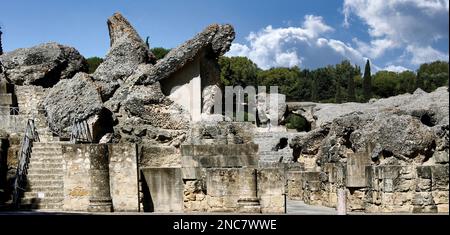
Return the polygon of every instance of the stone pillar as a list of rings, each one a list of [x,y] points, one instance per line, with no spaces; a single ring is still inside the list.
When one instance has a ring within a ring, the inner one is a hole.
[[[346,199],[347,201],[346,192],[346,170],[343,165],[337,163],[336,167],[337,167],[336,171],[336,175],[337,195],[337,214],[340,215],[345,215],[347,214]]]
[[[101,145],[92,145],[88,146],[90,158],[90,171],[91,191],[91,195],[89,201],[88,212],[113,212],[111,193],[110,192],[109,161],[108,146],[103,144]]]
[[[346,207],[346,189],[344,188],[338,188],[337,191],[337,214],[340,215],[346,215],[347,212]]]
[[[240,178],[239,182],[241,186],[240,191],[241,196],[238,201],[239,211],[241,213],[261,213],[261,209],[260,202],[257,196],[257,170],[253,168],[245,168],[240,170],[239,178]]]

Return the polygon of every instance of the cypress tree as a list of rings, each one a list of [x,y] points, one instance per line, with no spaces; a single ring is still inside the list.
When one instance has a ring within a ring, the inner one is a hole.
[[[363,89],[364,97],[366,101],[370,100],[371,97],[372,99],[372,82],[371,73],[370,62],[368,59],[365,66],[365,69],[363,79]]]
[[[0,55],[4,54],[3,53],[2,42],[2,35],[1,26],[0,29]]]
[[[148,48],[149,50],[150,48],[149,39],[149,35],[148,37],[147,35],[145,43]]]

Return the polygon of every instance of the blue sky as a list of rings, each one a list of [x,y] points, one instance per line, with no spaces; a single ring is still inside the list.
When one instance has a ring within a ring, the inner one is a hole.
[[[276,66],[299,66],[303,68],[315,68],[337,63],[344,59],[350,59],[353,63],[363,65],[367,58],[371,60],[375,69],[386,69],[396,71],[407,69],[415,70],[422,63],[440,59],[448,61],[449,27],[449,0],[344,0],[340,1],[322,0],[307,1],[283,0],[270,0],[249,1],[239,0],[217,1],[196,0],[186,1],[179,0],[149,1],[89,0],[67,1],[49,0],[31,1],[17,0],[13,1],[1,0],[0,17],[0,25],[3,29],[3,45],[5,51],[51,41],[76,47],[85,57],[96,56],[103,56],[108,52],[109,42],[106,19],[115,12],[121,12],[132,24],[143,38],[149,35],[151,47],[159,46],[173,48],[190,38],[212,23],[231,23],[235,28],[237,36],[228,56],[247,56],[262,68],[268,68]]]

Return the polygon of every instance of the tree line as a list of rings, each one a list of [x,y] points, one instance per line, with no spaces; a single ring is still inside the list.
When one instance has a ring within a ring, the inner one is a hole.
[[[312,70],[295,67],[278,67],[265,70],[259,68],[256,64],[246,57],[222,57],[218,58],[221,70],[220,77],[223,85],[228,86],[278,86],[280,93],[285,94],[288,101],[308,101],[328,103],[359,102],[366,102],[372,98],[383,98],[413,92],[418,88],[430,92],[441,86],[448,86],[449,80],[449,62],[439,61],[421,64],[416,72],[411,71],[395,72],[382,70],[372,74],[370,61],[367,60],[363,73],[358,65],[353,65],[347,59],[336,65],[330,65]],[[96,68],[103,60],[98,57],[92,57],[87,59],[89,66],[89,72],[94,72]],[[158,59],[163,58],[170,50],[158,47],[150,49]]]
[[[430,92],[441,86],[448,86],[448,75],[449,71],[448,62],[440,61],[422,64],[419,68],[416,73],[412,71],[394,72],[381,70],[372,75],[371,70],[370,62],[367,60],[363,74],[359,65],[353,65],[347,60],[342,61],[341,63],[311,70],[297,67],[288,68],[280,67],[263,70],[246,57],[222,57],[218,60],[221,67],[221,79],[224,85],[240,85],[244,87],[248,85],[261,86],[279,86],[279,92],[285,94],[289,101],[307,101],[336,103],[349,102],[366,102],[372,98],[383,98],[405,93],[412,93],[418,88]]]

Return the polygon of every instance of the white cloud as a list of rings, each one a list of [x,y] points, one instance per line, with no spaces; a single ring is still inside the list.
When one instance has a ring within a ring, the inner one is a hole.
[[[382,69],[383,70],[395,72],[399,73],[404,71],[411,70],[402,66],[390,65]]]
[[[383,55],[385,51],[391,48],[393,48],[397,46],[395,42],[391,40],[387,39],[380,39],[372,40],[369,44],[361,41],[354,37],[353,41],[357,46],[359,51],[364,54],[369,56],[369,57],[374,59],[378,58]]]
[[[424,47],[418,47],[410,45],[411,46],[407,46],[406,51],[412,55],[411,63],[415,65],[418,65],[432,61],[439,60],[448,61],[449,56],[448,52],[447,54],[434,49],[430,46]]]
[[[345,0],[343,10],[345,16],[344,25],[350,26],[352,15],[356,15],[360,19],[368,26],[368,32],[371,38],[369,43],[357,41],[357,45],[362,52],[374,58],[380,57],[388,50],[394,48],[401,48],[406,50],[409,45],[416,49],[407,50],[410,54],[410,63],[415,65],[419,61],[426,62],[430,62],[422,59],[436,60],[440,58],[445,52],[440,52],[430,46],[440,40],[448,40],[449,30],[449,24],[448,20],[449,12],[449,0],[392,0],[388,1],[382,0]],[[425,48],[429,55],[436,55],[439,57],[435,58],[430,56],[426,57],[419,53],[425,51],[417,48]]]
[[[306,15],[302,27],[273,28],[271,25],[256,33],[253,32],[247,37],[248,45],[236,43],[232,45],[231,49],[227,56],[246,56],[256,63],[260,68],[267,69],[273,67],[286,67],[299,66],[303,68],[313,68],[322,67],[329,64],[335,64],[340,62],[344,59],[348,59],[360,65],[364,65],[366,58],[357,50],[341,41],[333,39],[328,39],[323,36],[327,33],[335,30],[324,22],[321,16]]]

